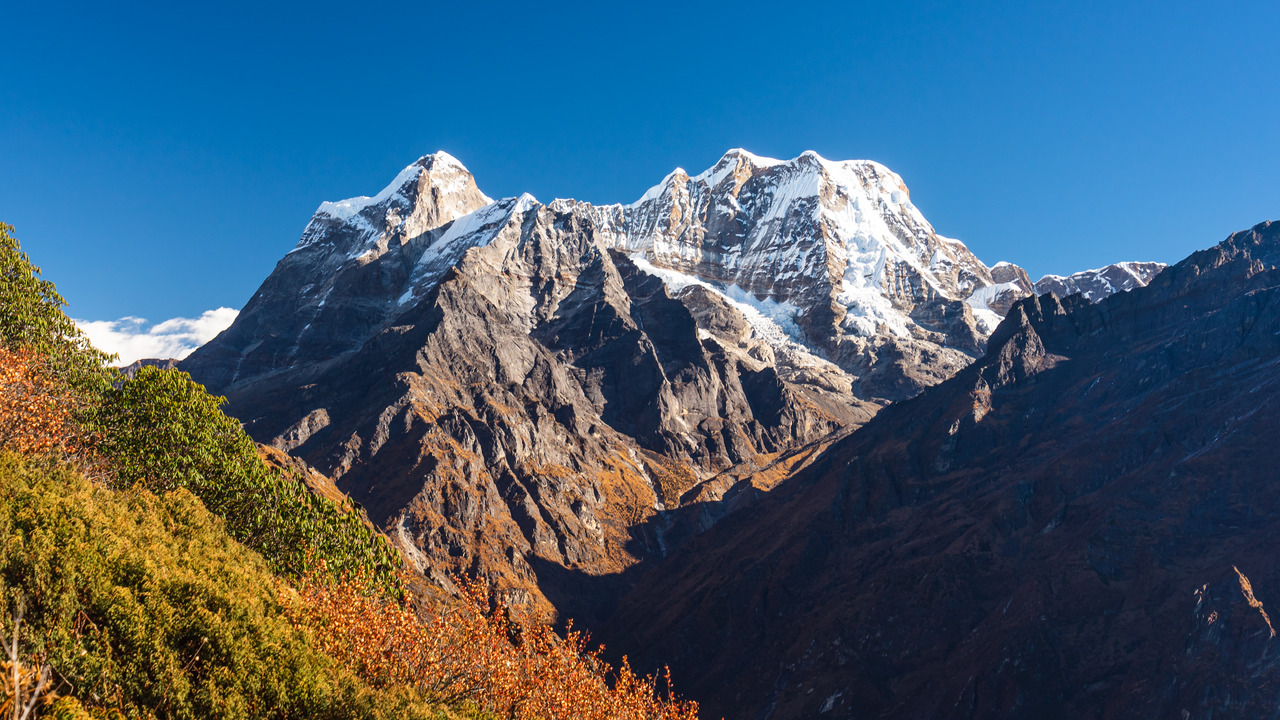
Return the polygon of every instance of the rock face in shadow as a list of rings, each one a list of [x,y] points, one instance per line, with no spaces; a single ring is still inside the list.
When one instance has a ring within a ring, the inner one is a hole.
[[[669,663],[684,692],[702,702],[707,716],[737,718],[1161,718],[1274,717],[1280,680],[1274,609],[1280,606],[1280,573],[1273,544],[1280,530],[1280,442],[1280,224],[1263,223],[1163,271],[1148,284],[1097,303],[1047,294],[1019,301],[989,340],[985,356],[949,380],[881,411],[871,422],[827,448],[760,500],[686,543],[642,577],[606,626],[602,637],[645,663]]]

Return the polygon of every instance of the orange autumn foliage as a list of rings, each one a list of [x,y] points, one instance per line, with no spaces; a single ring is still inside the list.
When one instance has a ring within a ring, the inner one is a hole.
[[[42,455],[56,451],[71,452],[75,450],[74,436],[76,427],[72,414],[75,407],[75,398],[68,387],[44,368],[44,357],[30,349],[11,350],[0,346],[0,447],[26,455]]]
[[[666,675],[667,698],[659,697],[656,677],[636,675],[624,660],[616,672],[599,657],[603,648],[589,649],[585,635],[570,628],[563,639],[545,625],[521,625],[477,582],[460,581],[461,595],[457,603],[437,603],[422,611],[366,593],[364,583],[326,580],[319,573],[305,579],[291,604],[295,624],[312,632],[319,647],[377,687],[409,686],[434,700],[453,705],[468,705],[480,711],[515,720],[572,718],[584,720],[697,720],[698,703],[673,699],[670,695],[670,677]]]

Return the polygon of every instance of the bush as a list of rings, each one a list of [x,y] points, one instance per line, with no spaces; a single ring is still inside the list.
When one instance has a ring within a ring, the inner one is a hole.
[[[97,438],[97,450],[110,466],[118,487],[139,483],[157,494],[184,487],[196,495],[208,509],[226,520],[228,531],[246,545],[262,553],[277,572],[299,576],[318,560],[335,573],[353,574],[393,595],[401,595],[399,556],[387,539],[371,528],[348,500],[342,507],[307,490],[304,484],[268,467],[237,422],[220,411],[221,398],[213,397],[181,371],[142,367],[133,378],[105,392],[99,406],[93,411],[90,424]]]
[[[697,703],[677,701],[670,696],[670,680],[667,676],[667,698],[659,697],[656,678],[637,676],[624,661],[616,673],[599,656],[603,648],[589,649],[586,637],[571,629],[563,639],[545,625],[520,625],[479,583],[460,581],[463,592],[455,603],[424,603],[423,611],[381,599],[364,591],[359,583],[338,582],[325,575],[307,577],[288,604],[298,626],[314,632],[318,646],[376,687],[405,687],[445,704],[467,704],[479,711],[515,720],[697,720]]]
[[[0,346],[0,448],[6,448],[22,454],[49,454],[57,451],[68,452],[74,449],[74,441],[77,431],[73,416],[78,404],[69,389],[46,371],[42,357],[30,349],[11,350]]]
[[[399,556],[387,540],[367,524],[349,501],[342,507],[309,492],[303,485],[268,467],[237,422],[220,411],[222,402],[180,371],[143,367],[131,381],[104,366],[110,358],[92,347],[63,311],[64,302],[52,282],[42,279],[11,233],[12,227],[0,222],[0,445],[27,455],[76,453],[79,466],[105,476],[116,488],[140,483],[156,494],[182,487],[190,490],[213,512],[225,518],[231,535],[263,554],[277,572],[298,575],[318,559],[337,572],[358,575],[385,592],[400,595]]]

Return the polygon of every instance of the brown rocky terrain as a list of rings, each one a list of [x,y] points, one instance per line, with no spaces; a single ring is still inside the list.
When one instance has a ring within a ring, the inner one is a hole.
[[[1263,223],[1165,270],[1149,284],[1092,304],[1079,295],[1063,300],[1051,294],[1020,301],[991,337],[985,356],[950,380],[880,412],[872,421],[828,448],[763,498],[689,541],[644,576],[615,613],[604,637],[651,662],[669,663],[685,692],[703,702],[706,715],[736,718],[1162,718],[1275,717],[1280,678],[1274,622],[1268,610],[1280,603],[1280,572],[1272,545],[1280,530],[1280,486],[1271,481],[1280,460],[1280,293],[1280,223]]]

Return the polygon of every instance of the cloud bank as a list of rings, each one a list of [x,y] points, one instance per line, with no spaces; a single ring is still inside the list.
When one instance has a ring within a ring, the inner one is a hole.
[[[210,340],[234,321],[238,314],[236,309],[221,307],[215,310],[206,311],[198,318],[174,318],[149,326],[144,318],[126,317],[111,321],[74,321],[95,347],[105,352],[119,354],[119,364],[125,365],[144,358],[169,358],[180,359]]]

